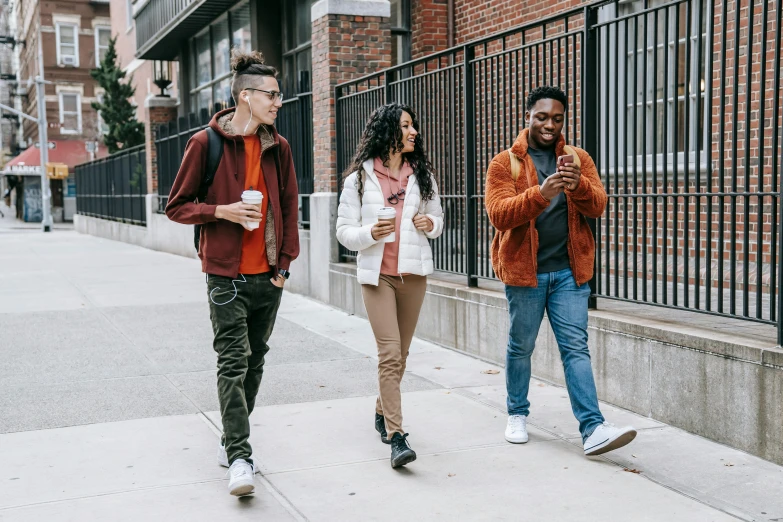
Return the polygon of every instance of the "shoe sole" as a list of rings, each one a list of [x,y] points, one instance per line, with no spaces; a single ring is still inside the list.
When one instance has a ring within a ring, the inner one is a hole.
[[[231,495],[238,497],[248,495],[254,493],[254,484],[244,484],[237,486],[230,491]]]
[[[618,449],[628,444],[634,440],[637,435],[636,430],[631,430],[619,436],[615,439],[604,443],[595,447],[588,451],[584,451],[586,456],[596,456]]]
[[[505,439],[508,442],[514,444],[523,444],[528,442],[529,438],[524,438],[524,440],[520,439],[512,439],[506,436]]]

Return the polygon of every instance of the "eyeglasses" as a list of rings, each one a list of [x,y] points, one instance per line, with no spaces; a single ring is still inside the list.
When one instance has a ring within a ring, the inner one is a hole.
[[[405,191],[405,189],[400,188],[398,192],[395,194],[393,194],[387,198],[387,201],[393,205],[395,205],[400,202],[399,201],[404,199]]]
[[[268,94],[270,98],[272,101],[276,101],[278,99],[283,100],[284,96],[282,92],[276,91],[269,91],[260,89],[252,88],[246,88],[245,90],[255,91],[259,91]]]

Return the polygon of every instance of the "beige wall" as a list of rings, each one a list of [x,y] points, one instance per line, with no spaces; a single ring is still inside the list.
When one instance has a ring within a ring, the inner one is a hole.
[[[136,39],[135,28],[131,18],[131,24],[128,23],[128,0],[111,0],[110,4],[112,27],[112,33],[117,39],[116,47],[119,60],[122,67],[128,72],[128,76],[132,75],[132,83],[136,89],[134,101],[137,107],[137,120],[144,122],[146,118],[144,107],[144,101],[151,94],[157,94],[161,91],[153,82],[153,61],[139,60],[135,57],[136,47]],[[172,84],[166,91],[171,97],[177,97],[176,78],[178,64],[175,61],[172,65]]]

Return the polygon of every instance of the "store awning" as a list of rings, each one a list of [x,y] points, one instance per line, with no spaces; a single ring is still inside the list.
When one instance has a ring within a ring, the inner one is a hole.
[[[83,140],[49,140],[48,162],[52,163],[62,163],[67,164],[71,173],[76,165],[107,156],[109,152],[104,144],[100,144],[93,159],[87,149],[87,142]],[[40,151],[38,147],[31,146],[6,164],[2,171],[3,174],[33,175],[40,175]]]

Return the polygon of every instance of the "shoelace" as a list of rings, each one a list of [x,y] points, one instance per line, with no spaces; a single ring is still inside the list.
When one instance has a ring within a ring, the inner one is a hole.
[[[407,440],[407,436],[410,434],[406,433],[400,436],[400,438],[393,441],[394,443],[395,441],[397,445],[401,445],[408,448],[412,449],[410,445]]]
[[[511,416],[509,420],[512,431],[515,431],[524,429],[526,424],[526,419],[521,416]]]
[[[237,467],[232,466],[226,473],[227,478],[230,474],[232,478],[237,478],[248,474],[248,469],[244,466],[235,466]],[[254,466],[248,463],[247,466],[249,466],[252,474],[254,475],[255,471]]]

